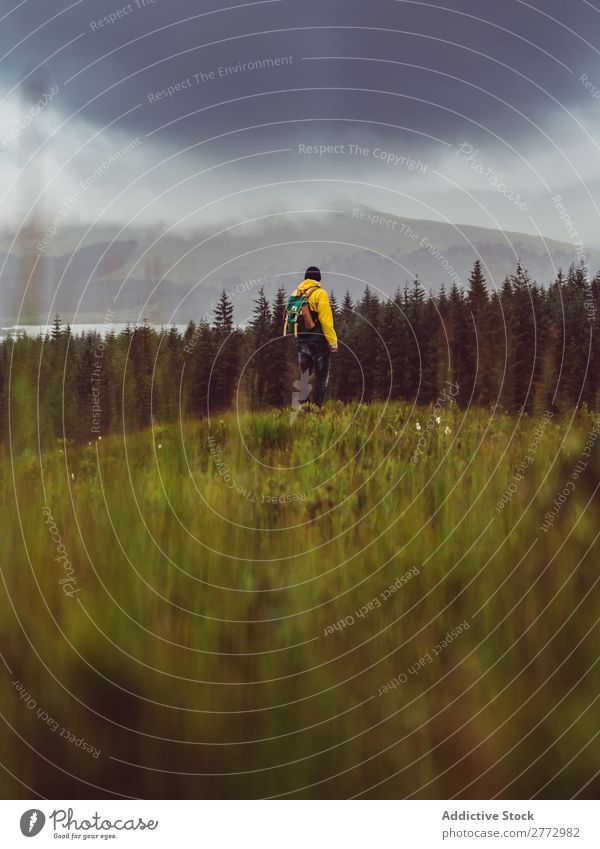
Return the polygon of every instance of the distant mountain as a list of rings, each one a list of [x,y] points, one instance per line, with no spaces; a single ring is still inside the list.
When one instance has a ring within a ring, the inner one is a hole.
[[[341,296],[347,288],[356,297],[367,284],[386,297],[418,275],[423,285],[435,291],[454,282],[465,287],[474,259],[482,258],[490,287],[499,286],[520,259],[535,280],[546,285],[554,278],[558,267],[565,269],[576,259],[575,249],[569,244],[518,233],[503,233],[492,229],[394,217],[366,207],[354,207],[322,213],[306,212],[268,216],[256,224],[234,222],[198,232],[161,234],[160,230],[102,225],[87,233],[85,228],[68,227],[57,233],[40,256],[35,246],[43,242],[44,228],[39,225],[20,235],[15,244],[9,235],[0,235],[0,324],[43,323],[57,311],[65,321],[100,322],[110,309],[115,322],[147,319],[154,323],[179,323],[209,315],[223,287],[233,295],[237,321],[245,321],[261,284],[270,297],[281,282],[289,291],[310,263],[322,267],[326,287]],[[593,271],[600,267],[600,251],[592,251],[586,260]]]

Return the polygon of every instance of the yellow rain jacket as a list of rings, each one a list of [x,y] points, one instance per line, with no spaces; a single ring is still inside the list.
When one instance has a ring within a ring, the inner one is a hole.
[[[308,306],[311,311],[317,313],[324,335],[331,348],[337,348],[337,336],[334,328],[332,312],[327,291],[321,287],[320,283],[311,279],[305,279],[292,294],[295,295],[306,292],[307,290],[314,289],[308,296]]]

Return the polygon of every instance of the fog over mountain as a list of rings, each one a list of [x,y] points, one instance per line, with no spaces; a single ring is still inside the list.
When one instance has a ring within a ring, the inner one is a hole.
[[[40,232],[23,233],[8,253],[12,241],[7,237],[0,239],[0,260],[3,264],[2,323],[45,323],[57,312],[68,322],[101,322],[110,309],[114,322],[148,320],[157,323],[181,323],[203,317],[212,319],[212,308],[223,288],[232,295],[237,322],[246,321],[261,285],[270,297],[280,284],[290,291],[309,264],[317,263],[323,270],[325,286],[341,297],[347,289],[355,297],[368,285],[385,298],[418,276],[425,289],[438,290],[440,286],[465,285],[475,258],[481,257],[490,289],[498,288],[520,260],[536,281],[546,284],[553,280],[559,268],[566,270],[577,258],[577,251],[569,244],[523,234],[423,220],[404,219],[366,207],[339,203],[337,208],[323,213],[309,209],[291,214],[271,214],[251,222],[231,222],[221,227],[186,233],[163,232],[157,229],[99,226],[90,230],[71,227],[59,233],[42,257],[36,251]],[[600,252],[589,252],[587,259],[593,272],[600,267]]]

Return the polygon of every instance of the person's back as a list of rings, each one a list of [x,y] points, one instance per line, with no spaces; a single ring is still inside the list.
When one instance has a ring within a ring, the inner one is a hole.
[[[312,266],[307,269],[304,280],[291,295],[288,304],[297,304],[300,296],[304,306],[301,313],[297,313],[295,317],[294,334],[297,341],[299,366],[302,373],[315,374],[315,381],[310,400],[320,407],[323,402],[328,381],[330,353],[337,353],[337,340],[331,308],[327,292],[321,285],[321,274],[318,268]],[[284,330],[284,336],[289,330],[289,313]]]

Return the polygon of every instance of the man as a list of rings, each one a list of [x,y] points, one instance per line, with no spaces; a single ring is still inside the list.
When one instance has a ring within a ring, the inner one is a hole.
[[[327,291],[321,287],[321,274],[318,268],[311,266],[305,271],[305,279],[292,294],[291,298],[305,295],[311,320],[300,320],[296,336],[297,342],[299,366],[302,375],[315,375],[315,381],[310,399],[319,409],[323,403],[329,375],[330,354],[338,351],[338,341],[334,326],[332,312]],[[306,397],[299,400],[306,401],[311,391],[310,388]],[[306,326],[313,323],[311,330]]]

